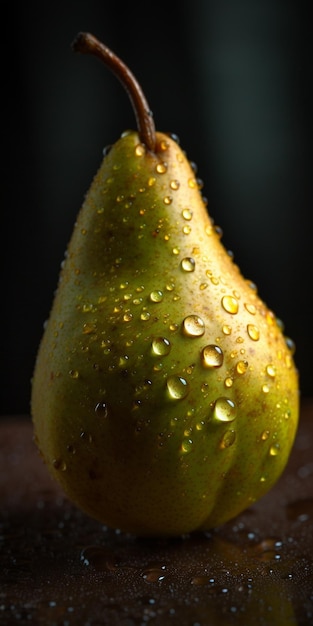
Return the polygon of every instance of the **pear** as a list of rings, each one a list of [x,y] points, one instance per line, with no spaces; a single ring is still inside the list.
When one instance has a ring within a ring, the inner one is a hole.
[[[171,536],[212,528],[227,522],[264,495],[278,479],[286,465],[295,438],[299,409],[298,372],[295,365],[293,341],[284,336],[282,324],[258,296],[255,284],[245,278],[221,242],[221,230],[211,221],[195,170],[173,135],[157,132],[145,97],[133,74],[115,54],[89,33],[79,33],[73,44],[74,51],[98,56],[118,77],[129,94],[137,120],[137,130],[125,132],[106,153],[81,207],[67,251],[51,310],[38,351],[32,382],[31,408],[35,439],[48,469],[72,502],[92,517],[113,528],[143,536]]]

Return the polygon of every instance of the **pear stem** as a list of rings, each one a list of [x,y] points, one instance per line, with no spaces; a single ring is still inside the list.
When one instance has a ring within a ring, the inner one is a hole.
[[[72,44],[72,49],[76,52],[97,56],[116,76],[120,81],[125,89],[130,99],[136,118],[138,132],[141,142],[146,146],[148,150],[154,151],[156,143],[155,127],[152,114],[144,94],[136,78],[122,60],[106,46],[102,43],[92,34],[85,32],[79,32]]]

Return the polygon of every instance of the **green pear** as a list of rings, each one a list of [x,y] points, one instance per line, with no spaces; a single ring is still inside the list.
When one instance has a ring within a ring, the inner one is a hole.
[[[211,220],[193,167],[173,136],[155,131],[149,108],[137,81],[123,62],[89,33],[79,33],[73,45],[75,51],[97,55],[114,71],[130,95],[137,120],[137,131],[125,131],[105,155],[80,210],[61,271],[58,287],[37,355],[32,384],[32,410],[35,438],[45,463],[70,500],[90,516],[110,526],[139,535],[171,536],[214,527],[231,519],[262,496],[273,486],[286,466],[297,428],[299,403],[298,374],[293,358],[293,343],[284,336],[281,324],[260,298],[255,285],[244,277],[221,241],[221,232]]]

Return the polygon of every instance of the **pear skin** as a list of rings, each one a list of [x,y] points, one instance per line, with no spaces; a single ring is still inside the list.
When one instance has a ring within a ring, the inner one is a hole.
[[[107,525],[140,535],[171,536],[222,525],[261,497],[275,484],[285,467],[295,438],[299,411],[298,373],[294,362],[292,342],[285,337],[278,319],[259,297],[255,284],[245,279],[221,242],[221,231],[212,224],[195,172],[183,151],[171,136],[156,131],[152,149],[143,142],[143,135],[134,130],[124,133],[105,155],[79,213],[60,274],[59,282],[38,352],[32,384],[32,414],[35,438],[45,463],[70,500],[89,515]]]

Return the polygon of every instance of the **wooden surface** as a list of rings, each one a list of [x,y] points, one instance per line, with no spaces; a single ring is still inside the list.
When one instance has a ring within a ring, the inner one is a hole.
[[[308,626],[313,623],[313,401],[303,401],[298,435],[287,467],[282,477],[270,493],[237,518],[210,533],[193,535],[172,540],[143,540],[108,529],[87,517],[70,504],[50,478],[34,446],[31,421],[28,417],[9,417],[0,419],[0,625],[25,624],[52,626],[116,626],[168,626],[289,625]]]

